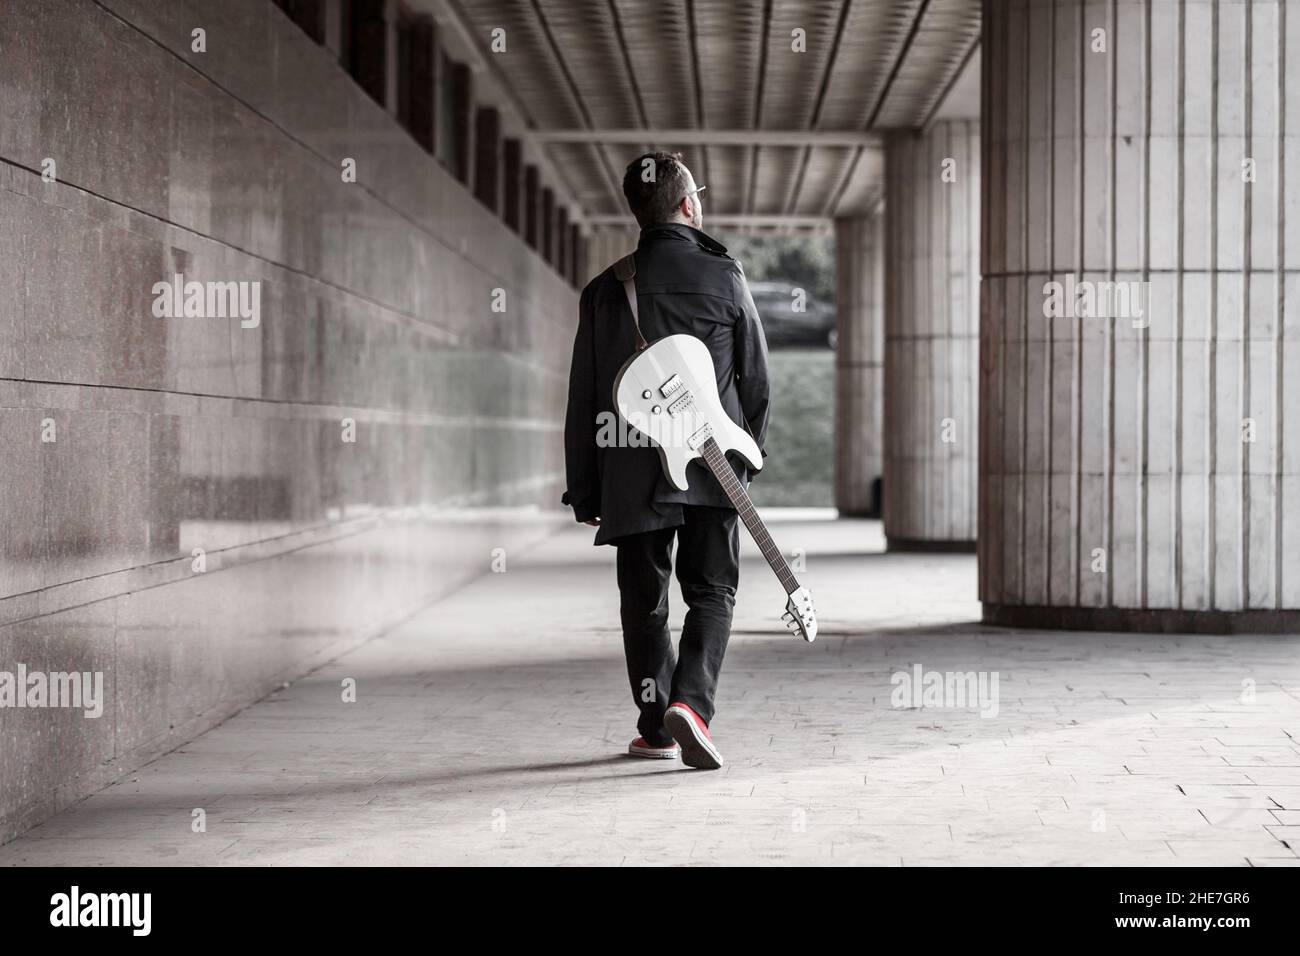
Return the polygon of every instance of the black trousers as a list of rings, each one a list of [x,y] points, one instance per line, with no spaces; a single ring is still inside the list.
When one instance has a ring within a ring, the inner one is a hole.
[[[730,634],[739,569],[738,515],[731,509],[683,505],[684,525],[626,536],[617,540],[617,576],[621,599],[621,617],[628,677],[640,714],[637,731],[652,745],[669,745],[673,738],[662,728],[666,708],[677,700],[686,703],[707,723],[712,720],[719,673]],[[677,543],[676,573],[687,608],[675,661],[668,625],[668,597],[674,539]]]

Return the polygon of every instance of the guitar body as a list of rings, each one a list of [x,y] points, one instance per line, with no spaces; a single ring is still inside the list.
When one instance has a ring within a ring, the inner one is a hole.
[[[694,459],[703,457],[701,433],[710,434],[724,453],[735,452],[755,471],[762,469],[762,454],[751,436],[725,413],[718,395],[715,369],[708,348],[697,337],[678,333],[659,340],[633,356],[620,371],[614,386],[616,408],[625,422],[647,436],[656,446],[669,482],[679,491],[688,490],[687,465]]]
[[[720,483],[788,595],[784,618],[792,631],[811,643],[817,634],[817,623],[811,595],[796,579],[726,458],[728,451],[736,454],[755,471],[762,468],[762,454],[752,436],[728,416],[720,403],[713,360],[705,344],[690,334],[673,334],[641,348],[624,365],[614,383],[614,401],[621,417],[632,428],[647,437],[657,449],[669,482],[680,491],[688,488],[687,465],[699,457]]]

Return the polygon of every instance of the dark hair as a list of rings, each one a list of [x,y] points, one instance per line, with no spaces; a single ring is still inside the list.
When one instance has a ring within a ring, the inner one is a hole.
[[[643,228],[659,223],[672,221],[673,216],[687,189],[686,171],[681,162],[682,154],[659,151],[640,155],[627,166],[623,182],[624,194],[639,225]],[[646,160],[653,160],[654,168],[653,180],[645,181],[650,167]]]

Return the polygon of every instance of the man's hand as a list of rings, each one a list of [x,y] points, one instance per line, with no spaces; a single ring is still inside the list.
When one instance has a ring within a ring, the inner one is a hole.
[[[601,519],[598,517],[593,519],[585,521],[584,524],[594,527],[599,527],[601,523]]]

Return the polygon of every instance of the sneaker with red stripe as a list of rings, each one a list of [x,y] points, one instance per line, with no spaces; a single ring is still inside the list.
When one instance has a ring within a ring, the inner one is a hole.
[[[668,746],[656,746],[648,744],[643,737],[639,736],[629,744],[628,751],[629,755],[640,757],[656,759],[675,759],[681,754],[681,748],[675,743]]]
[[[700,769],[720,769],[723,765],[723,758],[711,739],[706,724],[690,707],[681,702],[675,702],[667,709],[663,725],[681,746],[682,761],[688,766]]]

